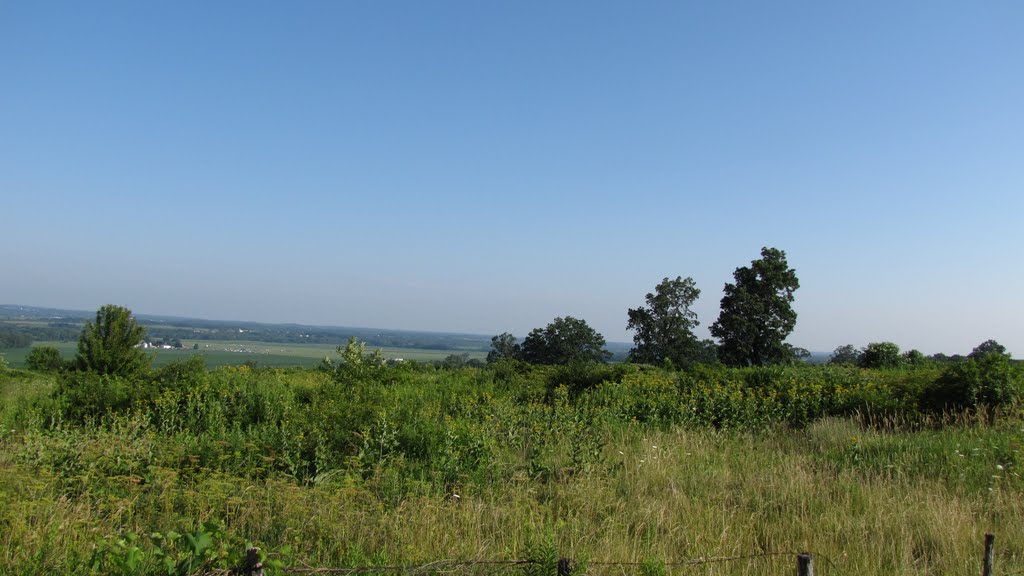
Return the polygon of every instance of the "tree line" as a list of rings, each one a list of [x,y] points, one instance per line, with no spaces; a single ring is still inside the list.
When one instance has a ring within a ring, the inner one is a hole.
[[[645,306],[627,310],[627,329],[634,331],[634,345],[628,356],[628,362],[686,369],[697,364],[720,364],[730,367],[744,367],[788,364],[804,360],[810,356],[808,350],[784,342],[796,326],[797,314],[793,308],[794,293],[800,286],[795,269],[790,267],[782,250],[764,247],[759,258],[733,272],[733,282],[725,284],[718,318],[709,328],[715,340],[698,338],[693,332],[700,324],[692,307],[701,293],[692,277],[665,278],[645,298]],[[502,359],[513,359],[535,364],[565,364],[579,362],[605,362],[609,356],[604,338],[583,320],[567,317],[555,319],[544,328],[533,329],[521,343],[509,332],[493,336],[487,362],[493,363]],[[892,342],[871,343],[860,350],[851,344],[837,347],[827,364],[879,368],[914,367],[929,364],[954,364],[992,353],[1010,358],[1005,348],[993,339],[976,347],[969,356],[937,354],[928,357],[916,349],[903,352]]]
[[[801,352],[782,341],[795,325],[796,314],[791,310],[792,294],[798,284],[781,251],[764,248],[761,260],[736,270],[734,283],[727,283],[721,312],[711,331],[721,341],[698,340],[692,332],[699,322],[690,307],[700,293],[691,278],[664,279],[646,298],[646,306],[627,311],[629,325],[637,331],[629,358],[632,364],[650,364],[673,371],[682,378],[701,373],[718,387],[739,378],[741,395],[760,394],[767,385],[785,388],[785,382],[772,384],[780,372],[760,367],[796,362]],[[174,384],[186,374],[206,371],[201,355],[152,371],[152,357],[140,346],[147,333],[127,308],[106,304],[82,328],[75,357],[67,362],[54,347],[34,347],[25,362],[31,370],[60,371],[56,393],[68,401],[69,410],[83,416],[90,401],[97,406],[131,405],[131,399],[159,393],[161,387]],[[566,316],[531,331],[521,343],[508,333],[494,336],[488,360],[495,378],[507,378],[511,372],[547,374],[549,386],[565,386],[571,395],[619,380],[630,370],[643,370],[628,364],[605,365],[610,356],[603,337],[582,320]],[[935,414],[951,409],[990,409],[989,418],[994,418],[998,408],[1015,405],[1024,390],[1021,367],[1013,365],[1005,347],[991,339],[977,346],[968,357],[937,370],[925,370],[923,384],[885,391],[880,402],[868,388],[857,388],[864,398],[846,398],[880,408],[909,399],[911,409]],[[454,355],[432,367],[410,361],[391,371],[379,351],[368,355],[365,343],[351,337],[346,347],[338,346],[339,361],[325,360],[319,369],[331,373],[338,382],[391,377],[404,370],[459,369],[476,365],[463,355]],[[928,361],[919,353],[901,353],[894,343],[872,343],[860,351],[850,345],[839,347],[829,363],[854,366],[877,372],[893,372],[879,369],[921,365]],[[822,369],[821,376],[826,380],[851,371]],[[550,370],[544,365],[560,365]]]
[[[891,342],[879,342],[869,343],[866,347],[859,349],[852,344],[848,344],[837,347],[829,357],[828,364],[858,366],[864,368],[896,368],[905,366],[912,367],[920,366],[930,363],[956,363],[967,360],[976,360],[988,354],[995,354],[1009,357],[1007,349],[995,340],[990,339],[976,346],[968,356],[958,355],[948,356],[942,353],[927,356],[915,349],[901,353],[898,345]]]
[[[635,332],[628,362],[684,369],[695,365],[721,364],[732,368],[789,364],[805,359],[810,353],[784,342],[796,326],[797,314],[792,305],[800,281],[781,249],[763,247],[758,258],[734,270],[733,281],[724,285],[719,316],[709,329],[715,340],[698,338],[693,331],[701,324],[692,308],[701,293],[692,277],[664,278],[645,298],[645,305],[627,310],[627,329]],[[147,371],[151,357],[138,347],[147,334],[127,308],[108,304],[97,311],[95,321],[86,321],[78,342],[78,356],[66,363],[54,347],[35,347],[25,359],[29,369],[50,370],[69,368],[113,375],[127,375]],[[541,365],[607,362],[613,355],[606,349],[606,339],[583,320],[568,316],[558,317],[543,328],[535,328],[521,341],[507,331],[492,337],[487,360],[488,365],[506,359]],[[837,348],[829,359],[829,364],[879,368],[918,366],[930,361],[979,359],[990,353],[1010,358],[1003,346],[990,339],[975,349],[967,358],[938,355],[927,357],[915,349],[902,354],[896,344],[890,342],[872,343],[860,350],[848,344]],[[477,365],[464,354],[454,354],[437,364],[446,369]]]
[[[645,306],[627,310],[627,329],[634,331],[634,346],[629,355],[629,362],[684,368],[696,364],[720,363],[730,366],[760,366],[791,363],[809,356],[808,351],[787,344],[785,340],[795,327],[797,315],[792,305],[799,282],[795,270],[789,266],[784,250],[766,247],[761,249],[761,257],[733,271],[733,282],[725,284],[719,317],[709,329],[718,342],[698,339],[694,332],[700,322],[692,307],[701,293],[692,277],[665,278],[645,298]],[[535,328],[520,342],[509,332],[493,336],[488,362],[492,363],[502,359],[515,359],[534,364],[565,364],[577,362],[604,362],[611,356],[605,348],[605,339],[582,319],[560,316],[543,328]]]

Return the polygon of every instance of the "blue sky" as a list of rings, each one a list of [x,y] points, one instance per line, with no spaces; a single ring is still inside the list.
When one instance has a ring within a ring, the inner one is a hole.
[[[800,319],[789,342],[817,351],[884,340],[928,352],[963,353],[991,337],[1024,356],[1024,272],[1021,265],[1024,204],[1024,5],[1019,2],[371,2],[5,2],[0,5],[0,237],[4,250],[0,303],[93,309],[114,302],[139,312],[211,318],[523,335],[559,316],[582,317],[610,340],[627,341],[626,316],[663,277],[692,276],[700,289],[700,336],[716,318],[723,284],[766,245],[785,250],[802,283],[794,303]]]

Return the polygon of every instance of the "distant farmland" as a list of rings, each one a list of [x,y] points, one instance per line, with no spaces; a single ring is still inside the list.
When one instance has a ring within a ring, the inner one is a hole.
[[[239,365],[254,361],[257,366],[282,367],[315,367],[326,357],[336,357],[337,345],[323,344],[300,344],[229,340],[205,340],[197,341],[183,340],[184,349],[161,349],[153,351],[153,366],[159,367],[175,361],[186,359],[196,354],[205,356],[207,366]],[[385,358],[430,362],[444,360],[448,355],[463,353],[460,351],[381,347],[381,351]],[[51,346],[57,348],[66,359],[74,358],[77,342],[38,341],[33,346]],[[30,348],[4,350],[5,358],[12,367],[19,368],[24,367],[24,360]],[[484,351],[465,352],[470,358],[483,360],[487,356]],[[368,350],[375,350],[379,348],[367,346]],[[197,343],[198,349],[192,349]]]

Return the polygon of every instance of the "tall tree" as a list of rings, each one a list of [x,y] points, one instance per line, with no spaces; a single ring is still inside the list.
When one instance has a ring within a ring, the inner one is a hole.
[[[785,252],[777,249],[764,247],[761,251],[761,258],[751,262],[751,266],[737,268],[733,274],[735,283],[727,283],[724,288],[720,316],[710,329],[712,335],[720,340],[719,357],[723,363],[734,366],[775,364],[791,362],[793,350],[784,344],[785,339],[795,327],[797,315],[791,305],[794,299],[793,292],[799,288],[799,282],[794,269],[788,267]]]
[[[75,359],[75,365],[78,369],[108,375],[133,376],[149,370],[150,356],[139,347],[145,337],[145,329],[137,323],[130,310],[124,307],[113,305],[106,305],[97,310],[95,322],[86,322],[78,342],[78,353]]]
[[[633,338],[635,346],[630,353],[630,360],[637,363],[662,364],[667,360],[676,366],[686,366],[699,361],[701,354],[700,344],[693,331],[699,324],[696,313],[690,309],[701,293],[692,278],[677,277],[673,280],[666,277],[655,288],[655,292],[646,294],[646,307],[628,310],[628,320],[627,329],[636,331]]]
[[[514,336],[509,332],[505,332],[491,338],[491,349],[488,353],[486,360],[489,364],[502,359],[518,359],[521,355],[521,347]]]
[[[967,358],[978,359],[988,354],[992,354],[1007,355],[1007,349],[996,341],[991,339],[989,339],[975,347]]]
[[[828,364],[837,365],[858,365],[860,361],[861,351],[856,348],[851,344],[847,344],[836,348],[829,358]]]
[[[880,342],[876,343],[869,343],[867,347],[862,351],[859,361],[859,365],[864,368],[894,368],[900,366],[902,363],[899,346],[891,342]]]
[[[916,349],[912,349],[905,352],[901,355],[902,364],[913,367],[919,367],[924,365],[928,362],[923,353]]]
[[[556,318],[543,329],[537,328],[531,331],[524,340],[521,348],[523,360],[535,364],[565,364],[575,362],[605,362],[613,355],[604,348],[606,340],[583,320],[567,316],[563,318]]]

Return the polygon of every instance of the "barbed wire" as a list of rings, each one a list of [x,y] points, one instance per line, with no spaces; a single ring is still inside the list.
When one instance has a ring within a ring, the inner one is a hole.
[[[674,562],[667,562],[660,564],[666,567],[681,566],[687,566],[753,559],[777,556],[797,556],[802,553],[783,551],[785,552],[767,552],[752,554],[729,556],[696,558]],[[587,562],[587,566],[642,566],[651,564],[646,562]]]
[[[489,573],[503,573],[515,568],[530,565],[542,565],[546,563],[538,560],[439,560],[425,564],[409,565],[388,565],[345,567],[284,566],[263,567],[279,574],[356,576],[360,574],[391,573],[407,576],[419,576],[453,574],[480,574],[480,568],[490,568]],[[577,562],[570,558],[559,558],[559,562],[568,562],[569,573],[575,576],[589,576],[591,568],[632,568],[661,566],[665,569],[788,556],[797,557],[803,554],[809,554],[828,565],[830,574],[840,575],[844,573],[831,557],[814,551],[767,551],[759,553],[691,558],[672,562],[646,561],[594,561],[580,560],[577,565],[584,567],[585,572],[576,572],[571,566]],[[197,576],[236,576],[256,573],[250,568],[241,567],[200,571]],[[1024,576],[1024,570],[1004,573],[1007,576]],[[631,575],[637,572],[623,570],[622,574]]]
[[[344,576],[375,572],[400,572],[407,575],[430,574],[448,574],[457,573],[459,568],[471,568],[477,566],[502,567],[506,568],[539,563],[533,560],[490,561],[486,560],[464,561],[441,560],[421,565],[368,566],[360,567],[338,568],[296,567],[283,567],[279,570],[285,573],[298,574],[334,574]]]
[[[414,565],[388,565],[349,567],[345,568],[301,566],[285,566],[275,568],[281,574],[296,574],[351,576],[362,574],[386,572],[397,573],[407,576],[423,576],[427,574],[453,574],[474,572],[476,568],[485,567],[502,571],[522,566],[543,564],[537,560],[470,560],[466,561],[440,560],[424,564]],[[838,574],[838,566],[827,556],[812,552],[770,551],[759,553],[723,556],[702,557],[663,563],[639,562],[600,562],[582,561],[585,568],[616,567],[637,567],[659,565],[666,568],[701,565],[785,556],[794,557],[804,554],[810,554],[825,561]],[[244,569],[225,569],[204,572],[202,576],[227,576],[246,573]]]

